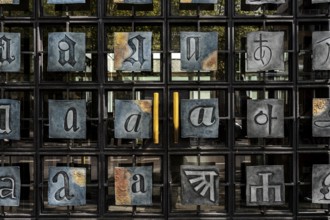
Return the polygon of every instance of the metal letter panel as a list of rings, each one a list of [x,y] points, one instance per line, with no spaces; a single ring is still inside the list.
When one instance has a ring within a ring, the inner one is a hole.
[[[7,99],[0,99],[0,139],[20,140],[20,101]]]
[[[20,167],[16,166],[14,167],[0,167],[0,206],[19,206],[20,202],[21,183],[20,174]]]
[[[260,31],[258,32],[252,32],[247,34],[247,72],[263,71],[276,70],[284,70],[284,32],[270,32]]]
[[[267,4],[284,4],[285,2],[285,0],[246,0],[246,4],[256,5]]]
[[[181,138],[217,138],[219,134],[219,116],[218,103],[218,99],[207,99],[197,100],[181,99],[181,109],[180,107],[181,114]]]
[[[280,138],[284,137],[284,104],[283,100],[271,99],[267,99],[265,100],[247,100],[247,134],[249,138]]]
[[[184,165],[180,165],[181,185],[181,203],[184,205],[190,204],[195,205],[219,205],[219,171],[218,167],[214,166],[206,166]]]
[[[318,31],[312,33],[312,39],[313,55],[313,59],[312,66],[313,70],[330,70],[330,31]]]
[[[129,139],[133,139],[140,138],[147,139],[151,138],[152,130],[152,100],[115,100],[115,138]]]
[[[115,32],[114,35],[114,66],[115,70],[130,71],[136,72],[147,71],[152,71],[152,58],[151,54],[152,48],[152,32]]]
[[[330,137],[330,99],[322,98],[314,98],[313,101],[313,113],[312,132],[314,137]]]
[[[313,165],[312,178],[312,203],[325,204],[330,204],[330,195],[329,191],[330,183],[330,165],[328,164],[315,164]]]
[[[200,71],[198,70],[208,71],[217,70],[218,58],[218,32],[180,32],[180,39],[181,61],[181,69],[189,71]]]
[[[47,0],[47,3],[50,4],[73,4],[80,3],[84,3],[87,1],[85,0]]]
[[[180,3],[186,4],[184,3],[195,4],[215,4],[219,1],[217,0],[180,0]]]
[[[114,0],[114,3],[127,4],[151,4],[153,3],[152,0]]]
[[[152,166],[146,166],[144,167],[115,167],[115,195],[116,205],[152,205]]]
[[[79,139],[86,139],[86,100],[49,100],[49,138],[58,138]]]
[[[285,196],[284,173],[284,169],[282,165],[266,165],[264,166],[247,166],[246,171],[246,181],[247,179],[246,188],[246,202],[247,206],[258,206],[262,205],[264,206],[283,205],[285,202]]]
[[[48,62],[47,71],[60,72],[64,72],[69,71],[67,72],[84,71],[85,69],[85,46],[85,33],[63,32],[57,32],[53,33],[50,33],[48,39]]]
[[[86,204],[86,168],[62,167],[50,167],[49,170],[48,196],[48,204],[52,206],[78,206]]]
[[[20,71],[21,51],[21,44],[20,33],[11,33],[1,32],[0,35],[0,72],[18,72]]]

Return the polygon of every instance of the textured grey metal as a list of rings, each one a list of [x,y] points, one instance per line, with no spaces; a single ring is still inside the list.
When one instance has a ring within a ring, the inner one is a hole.
[[[187,204],[200,205],[218,205],[219,201],[219,171],[218,167],[214,166],[207,166],[185,165],[181,165],[180,169],[181,181],[181,203],[185,205]]]
[[[247,72],[261,71],[278,70],[284,70],[284,32],[271,32],[259,31],[257,32],[252,32],[247,34]]]
[[[246,202],[247,206],[257,206],[261,205],[266,206],[283,205],[285,201],[285,196],[284,173],[284,169],[282,165],[266,165],[264,166],[247,166],[246,171],[246,181],[247,179],[246,188]]]
[[[313,56],[312,69],[315,70],[330,70],[330,31],[317,31],[312,33],[312,38]]]
[[[129,4],[151,4],[153,3],[152,0],[114,0],[114,3]]]
[[[21,51],[21,44],[20,33],[11,33],[1,32],[0,35],[0,72],[18,72],[20,71]]]
[[[330,99],[324,98],[314,98],[313,101],[313,116],[312,129],[312,133],[314,137],[330,137]]]
[[[130,71],[140,72],[143,71],[152,71],[152,58],[151,54],[152,48],[152,32],[114,32],[114,59],[115,61],[114,66],[115,70]]]
[[[48,204],[52,206],[78,206],[86,204],[86,168],[64,167],[50,167],[49,170],[48,195]]]
[[[47,3],[50,4],[71,4],[82,3],[86,3],[86,0],[47,0]]]
[[[313,165],[312,178],[312,203],[325,204],[330,204],[330,189],[329,191],[330,183],[330,165],[328,164],[315,164]]]
[[[312,4],[319,3],[329,3],[330,1],[330,0],[312,0]]]
[[[246,4],[256,5],[267,4],[284,4],[285,2],[285,0],[246,0]]]
[[[183,70],[192,71],[196,70],[197,71],[201,70],[206,71],[217,70],[218,58],[218,32],[180,32],[180,40],[181,62],[181,69]]]
[[[12,167],[0,167],[0,206],[19,206],[20,200],[21,183],[20,174],[20,167],[16,166]]]
[[[284,104],[283,100],[273,99],[266,99],[264,100],[247,100],[247,136],[250,138],[280,138],[284,137]]]
[[[85,45],[85,33],[63,32],[55,32],[49,34],[48,41],[48,63],[47,70],[57,72],[64,72],[69,71],[67,72],[84,71],[85,69],[85,50],[86,52]]]
[[[7,99],[0,99],[0,139],[20,140],[20,101]]]
[[[115,193],[116,205],[152,205],[152,166],[145,166],[141,167],[115,167]]]
[[[152,100],[115,100],[115,138],[129,139],[142,138],[151,138],[152,120]]]
[[[219,128],[219,120],[218,99],[202,99],[198,100],[182,99],[181,102],[180,114],[181,116],[181,138],[217,138],[219,134],[218,130]]]
[[[219,1],[217,0],[180,0],[180,3],[184,3],[197,4],[215,4]]]
[[[49,100],[49,138],[57,138],[80,139],[86,139],[86,100]]]

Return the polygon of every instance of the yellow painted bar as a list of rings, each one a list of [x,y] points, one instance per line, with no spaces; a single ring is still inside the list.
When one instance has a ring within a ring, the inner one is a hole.
[[[159,144],[159,93],[154,93],[153,96],[153,140],[154,144]]]
[[[174,135],[174,143],[178,143],[179,141],[179,94],[178,92],[174,92],[173,95],[173,119]]]

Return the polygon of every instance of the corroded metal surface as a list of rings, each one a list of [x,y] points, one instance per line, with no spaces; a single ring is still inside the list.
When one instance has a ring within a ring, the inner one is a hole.
[[[19,206],[20,202],[21,183],[20,174],[20,167],[0,167],[0,206]]]
[[[19,140],[20,138],[20,101],[7,99],[0,99],[0,139],[6,139]]]
[[[313,165],[312,178],[312,203],[325,204],[330,204],[330,193],[329,189],[330,185],[330,165],[328,164],[315,164]]]
[[[314,98],[313,101],[313,110],[312,129],[312,133],[314,137],[330,137],[330,99],[322,98]]]

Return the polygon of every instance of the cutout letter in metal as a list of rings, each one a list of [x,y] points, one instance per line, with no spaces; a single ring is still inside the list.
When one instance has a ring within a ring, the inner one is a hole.
[[[285,2],[285,0],[246,0],[246,4],[254,5],[269,4],[284,4]]]
[[[47,71],[62,72],[69,71],[67,72],[81,71],[85,71],[85,33],[61,32],[57,32],[55,33],[50,33],[48,39],[48,62]]]
[[[20,61],[21,57],[20,50],[21,45],[20,38],[20,33],[7,33],[1,32],[0,35],[0,72],[19,72],[20,70]]]
[[[20,168],[18,167],[0,167],[0,206],[19,206],[20,200],[21,183],[20,174]]]
[[[313,70],[330,70],[330,31],[318,31],[312,33],[312,37],[313,57],[313,64],[312,66]]]
[[[312,203],[325,204],[330,204],[330,165],[328,164],[315,164],[313,165],[312,178]]]
[[[152,36],[152,32],[116,32],[114,35],[115,42],[114,49],[115,62],[114,67],[116,70],[141,72],[142,71],[152,71],[151,64],[151,52],[152,44],[151,46]]]
[[[0,139],[6,139],[19,140],[20,138],[20,102],[15,100],[4,99],[0,99]]]
[[[284,105],[283,100],[269,99],[265,100],[247,100],[247,134],[249,138],[279,138],[284,137]]]
[[[49,138],[58,138],[81,139],[86,139],[86,100],[49,100]]]
[[[313,101],[313,113],[312,132],[314,137],[330,137],[330,99],[322,98],[314,98]]]
[[[180,167],[181,177],[181,200],[182,204],[207,205],[217,205],[219,202],[219,169],[215,166],[199,166],[183,165]]]
[[[140,138],[151,138],[152,130],[152,111],[151,113],[152,105],[152,100],[115,100],[115,138],[131,139]]]
[[[284,70],[284,32],[269,32],[261,31],[259,32],[252,32],[247,34],[247,72],[263,71],[276,70]]]
[[[77,206],[86,204],[86,168],[56,167],[50,167],[49,170],[48,201],[49,205],[56,206]]]
[[[114,3],[121,4],[152,4],[152,0],[114,0]]]
[[[197,71],[201,70],[208,71],[217,70],[218,54],[218,32],[181,32],[180,35],[181,59],[181,69],[183,70],[192,71],[196,70]]]
[[[73,4],[80,3],[84,3],[87,1],[85,0],[47,0],[47,3],[50,4]]]
[[[187,138],[191,137],[198,138],[217,138],[218,136],[219,121],[218,116],[219,115],[218,110],[218,99],[191,100],[187,99],[181,99],[181,134],[182,138]]]
[[[144,167],[115,167],[115,193],[116,205],[152,205],[152,166],[146,166]]]
[[[247,206],[272,205],[280,205],[284,204],[285,200],[284,175],[284,171],[283,166],[279,165],[273,165],[271,166],[248,166],[246,171],[246,175],[247,183],[246,190]]]

